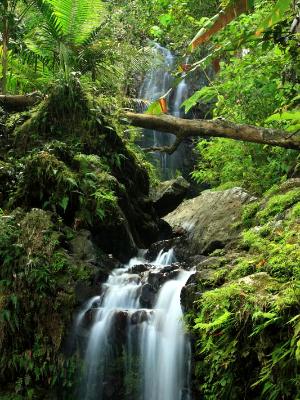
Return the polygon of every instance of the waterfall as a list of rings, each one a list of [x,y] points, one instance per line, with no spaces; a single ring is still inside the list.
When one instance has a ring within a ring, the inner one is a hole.
[[[180,303],[180,293],[191,273],[180,269],[179,265],[175,262],[173,248],[166,252],[161,251],[155,260],[150,265],[144,258],[134,258],[125,266],[112,271],[106,283],[102,285],[100,296],[91,299],[78,315],[77,322],[78,336],[82,335],[86,337],[86,349],[84,357],[84,364],[79,397],[80,400],[106,400],[113,398],[136,400],[190,400],[189,385],[190,344],[184,330],[182,309]],[[85,336],[80,329],[86,331]]]
[[[175,65],[176,59],[169,50],[156,43],[153,44],[154,56],[153,66],[145,77],[140,89],[139,94],[140,99],[146,100],[152,102],[165,94],[169,90],[172,85],[173,79],[171,72]],[[169,179],[175,176],[177,171],[181,171],[184,166],[184,159],[185,147],[182,143],[173,155],[169,155],[165,153],[157,153],[153,154],[154,159],[160,170],[163,179]],[[183,72],[182,80],[168,99],[168,106],[170,114],[178,117],[182,117],[184,113],[180,107],[182,103],[188,96],[189,88]],[[140,143],[142,147],[165,146],[169,146],[174,143],[175,139],[174,135],[153,130],[144,130],[143,137]]]
[[[146,400],[181,400],[188,397],[184,397],[186,360],[187,346],[182,319],[182,312],[180,304],[180,295],[182,287],[190,276],[189,272],[184,271],[180,273],[177,279],[168,281],[162,288],[159,294],[155,307],[156,313],[147,321],[143,322],[141,342],[141,351],[143,382],[143,398]]]

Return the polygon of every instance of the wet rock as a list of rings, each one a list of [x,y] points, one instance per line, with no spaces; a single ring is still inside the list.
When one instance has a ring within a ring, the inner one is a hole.
[[[131,273],[135,273],[139,274],[147,271],[152,268],[152,265],[150,264],[139,264],[134,266],[128,270]]]
[[[156,259],[158,255],[161,250],[167,251],[173,247],[173,240],[164,240],[162,241],[156,242],[151,245],[147,251],[145,255],[146,260],[152,262]]]
[[[213,270],[215,270],[221,266],[224,259],[221,257],[204,257],[206,258],[202,260],[196,265],[196,269],[199,273],[200,270],[200,272],[205,269],[206,270],[209,268]]]
[[[126,328],[128,317],[128,311],[122,310],[115,312],[114,319],[114,330],[118,332],[122,332],[126,330]]]
[[[181,304],[184,312],[190,311],[194,309],[194,302],[196,297],[201,295],[201,293],[197,291],[197,284],[192,282],[193,283],[186,284],[183,288],[182,287],[180,299],[181,297]]]
[[[142,306],[150,308],[153,306],[155,300],[156,292],[152,286],[148,283],[146,283],[142,288],[140,298],[140,302]]]
[[[127,218],[125,214],[122,209],[117,205],[114,211],[115,215],[107,222],[105,226],[101,225],[97,225],[93,227],[92,231],[95,244],[105,251],[111,253],[122,262],[125,263],[132,257],[136,254],[138,250],[137,246],[131,227]]]
[[[155,291],[157,291],[165,280],[166,280],[164,273],[161,271],[152,271],[154,272],[150,272],[148,276],[148,282]]]
[[[81,229],[83,230],[78,231],[76,237],[72,239],[70,243],[71,251],[76,258],[83,261],[90,262],[95,262],[97,257],[96,255],[96,251],[94,245],[92,241],[92,236],[90,231],[85,229]]]
[[[81,322],[81,328],[85,329],[89,329],[95,321],[97,317],[98,314],[99,316],[99,311],[100,311],[98,307],[94,307],[94,308],[89,309],[85,314]]]
[[[212,253],[215,249],[219,249],[237,240],[240,234],[240,225],[243,206],[248,203],[257,199],[241,188],[234,188],[223,191],[206,191],[196,198],[184,201],[176,210],[169,214],[164,219],[175,229],[182,226],[187,232],[184,244],[182,239],[176,248],[177,252],[181,251],[183,256],[188,257],[199,254],[204,255]]]
[[[75,286],[75,297],[78,304],[82,304],[92,297],[93,297],[99,294],[100,290],[100,283],[99,285],[95,283],[92,281],[78,281]]]
[[[146,310],[139,310],[135,312],[131,315],[131,324],[135,325],[143,322],[148,320],[152,312],[150,312]]]
[[[150,197],[153,202],[156,211],[159,217],[163,217],[175,209],[183,200],[189,189],[190,185],[182,176],[177,177],[177,178],[159,183],[158,185],[151,189],[150,193]]]
[[[177,270],[170,271],[170,273],[166,276],[166,280],[175,279],[177,278],[181,271],[180,269],[175,269]]]
[[[164,273],[166,273],[173,272],[171,271],[178,270],[181,266],[184,269],[183,265],[180,263],[175,262],[177,263],[173,263],[170,265],[165,266],[160,270]]]

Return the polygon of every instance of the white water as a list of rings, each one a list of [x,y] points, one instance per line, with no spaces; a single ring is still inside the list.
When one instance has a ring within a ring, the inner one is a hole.
[[[163,96],[172,87],[173,78],[171,74],[172,70],[175,66],[175,58],[169,50],[156,43],[153,44],[154,54],[154,61],[153,66],[145,77],[139,92],[140,99],[147,100],[151,102]],[[184,149],[181,146],[174,154],[170,155],[163,153],[153,155],[159,165],[161,172],[163,178],[168,179],[174,177],[176,170],[180,170],[182,167]],[[183,117],[183,111],[180,107],[182,103],[188,96],[188,85],[183,73],[183,79],[168,98],[168,105],[169,113],[178,117]],[[165,146],[169,146],[174,143],[175,139],[174,135],[153,130],[145,130],[142,142],[142,147]]]
[[[179,274],[178,279],[169,281],[161,288],[155,307],[156,312],[149,320],[143,323],[141,339],[141,350],[143,385],[143,399],[148,400],[180,400],[184,398],[184,389],[186,381],[185,368],[189,369],[186,364],[186,357],[188,346],[184,332],[184,328],[182,320],[182,311],[180,303],[180,292],[190,275],[189,272],[184,271]]]
[[[138,376],[134,395],[127,397],[131,400],[189,400],[188,388],[189,370],[189,343],[184,331],[180,301],[180,293],[191,273],[186,271],[181,271],[176,278],[171,279],[164,283],[157,294],[153,309],[146,309],[141,306],[140,299],[142,285],[147,283],[148,272],[137,274],[130,271],[133,266],[146,263],[142,258],[136,258],[131,260],[127,266],[114,270],[110,275],[107,281],[102,287],[103,292],[100,308],[94,310],[94,322],[90,330],[84,363],[84,377],[81,387],[80,400],[106,400],[105,386],[109,378],[109,370],[112,365],[120,347],[120,335],[120,320],[122,329],[121,336],[125,338],[121,346],[121,352],[124,356],[124,371],[123,376],[126,384],[136,372]],[[167,252],[160,252],[157,258],[152,264],[150,271],[158,273],[174,261],[174,254],[172,249]],[[92,298],[88,305],[93,305],[98,298]],[[84,319],[81,311],[80,322]],[[137,369],[135,358],[138,358]],[[121,322],[125,318],[125,324]]]

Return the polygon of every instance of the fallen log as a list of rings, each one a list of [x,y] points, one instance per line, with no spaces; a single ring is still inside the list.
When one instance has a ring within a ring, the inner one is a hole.
[[[291,149],[300,150],[300,130],[294,133],[290,133],[280,130],[273,129],[241,124],[236,124],[223,119],[207,120],[191,120],[179,118],[167,115],[160,115],[140,114],[129,112],[125,112],[125,116],[127,120],[131,125],[147,129],[156,130],[162,132],[167,132],[176,136],[176,140],[172,146],[152,147],[145,150],[150,151],[157,151],[164,152],[171,154],[175,151],[183,140],[188,137],[220,137],[243,141],[282,147]]]
[[[0,106],[9,111],[22,111],[33,106],[43,99],[42,98],[38,93],[35,92],[30,94],[24,95],[0,95]]]

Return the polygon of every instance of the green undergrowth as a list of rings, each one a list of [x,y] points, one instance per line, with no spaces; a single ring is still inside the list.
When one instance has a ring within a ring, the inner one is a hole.
[[[117,122],[115,102],[103,97],[96,98],[82,89],[80,85],[57,85],[45,100],[30,113],[9,118],[7,150],[0,153],[0,399],[40,399],[53,398],[75,399],[73,390],[80,363],[74,348],[69,349],[67,345],[75,310],[106,276],[109,269],[114,267],[114,261],[108,262],[105,253],[129,258],[136,251],[135,242],[140,245],[144,239],[157,234],[156,221],[147,197],[150,182],[148,170],[154,181],[155,175],[141,152],[136,154],[133,143],[135,131],[127,135],[124,128]],[[72,239],[77,239],[76,246],[91,246],[91,259],[84,259],[85,254],[77,254]]]
[[[252,399],[269,399],[296,398],[300,389],[299,385],[300,379],[299,369],[300,353],[300,317],[299,313],[300,289],[299,283],[279,285],[265,274],[262,273],[248,280],[236,281],[214,290],[204,293],[197,303],[199,311],[193,323],[193,331],[196,338],[197,360],[195,373],[205,399],[239,399],[243,398]]]
[[[0,381],[3,388],[7,386],[19,397],[28,399],[43,398],[42,394],[59,386],[62,392],[70,392],[74,382],[74,375],[79,365],[74,356],[66,357],[61,350],[71,325],[73,310],[76,304],[75,287],[77,281],[89,281],[92,271],[90,266],[71,258],[63,246],[67,239],[68,233],[61,220],[57,219],[54,214],[38,209],[32,209],[28,214],[17,208],[12,214],[1,214],[0,219],[0,293]]]
[[[96,217],[100,222],[109,214],[113,211],[117,200],[113,190],[119,185],[115,178],[108,173],[109,167],[103,163],[101,159],[95,155],[76,154],[73,158],[70,154],[66,155],[62,154],[62,158],[70,158],[69,163],[66,163],[55,156],[51,151],[40,151],[34,152],[23,159],[23,169],[22,174],[16,186],[16,190],[10,199],[9,208],[16,206],[29,207],[37,207],[55,212],[68,221],[74,221],[75,218],[79,218],[87,225],[92,225]]]
[[[278,147],[262,146],[257,144],[234,141],[229,139],[217,138],[212,140],[201,140],[197,145],[197,149],[199,156],[199,160],[196,169],[192,173],[192,177],[199,183],[205,183],[211,185],[214,189],[222,190],[238,186],[245,188],[251,192],[261,195],[269,188],[273,185],[278,184],[285,179],[288,174],[296,168],[299,163],[299,155],[297,151],[283,149]]]
[[[194,337],[195,359],[195,381],[198,385],[197,389],[205,399],[262,399],[267,400],[298,399],[300,395],[300,216],[300,189],[296,185],[284,190],[284,183],[281,188],[277,186],[268,191],[262,199],[249,204],[244,208],[242,236],[237,248],[213,252],[212,256],[216,257],[216,268],[207,282],[198,282],[197,289],[205,292],[194,299],[193,310],[187,314],[188,325]]]

